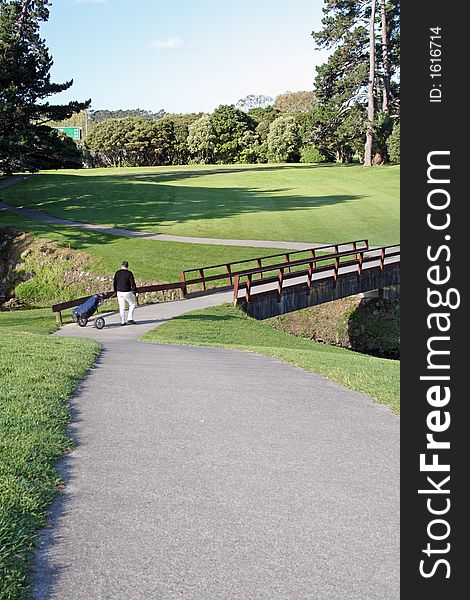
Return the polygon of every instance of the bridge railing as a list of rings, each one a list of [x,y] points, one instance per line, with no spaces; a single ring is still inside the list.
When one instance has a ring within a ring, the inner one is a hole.
[[[62,311],[78,306],[87,300],[91,296],[87,296],[55,304],[51,306],[52,312],[56,313],[56,318],[57,322],[62,323]],[[177,289],[182,289],[183,285],[179,282],[169,283],[141,286],[136,289],[137,294],[150,292],[165,291]],[[109,299],[116,295],[114,291],[108,291],[106,292],[100,292],[99,294],[103,300]]]
[[[206,291],[208,283],[225,280],[228,286],[233,286],[235,278],[247,275],[255,271],[262,277],[271,270],[275,271],[282,265],[290,272],[304,261],[315,259],[322,254],[340,254],[352,250],[367,250],[369,246],[367,238],[336,244],[325,245],[318,247],[261,256],[255,258],[229,262],[183,270],[181,274],[181,281],[186,286],[185,291],[187,293],[187,287],[196,281],[202,283],[202,289]]]
[[[240,285],[240,277],[250,277],[250,287],[254,277],[257,273],[261,279],[257,283],[267,283],[276,280],[278,276],[272,277],[270,273],[282,270],[284,279],[288,276],[296,277],[303,273],[303,265],[315,264],[319,261],[327,262],[331,269],[332,263],[337,257],[354,255],[359,261],[359,256],[369,250],[368,240],[356,240],[349,242],[313,248],[305,250],[283,253],[227,263],[182,271],[180,282],[156,284],[137,288],[137,294],[144,293],[180,289],[185,297],[189,286],[201,285],[205,291],[208,283],[227,280],[230,287],[235,283],[237,290]],[[57,322],[62,323],[62,311],[82,304],[89,296],[54,304],[51,308],[56,315]],[[231,268],[251,263],[259,264],[267,260],[275,260],[282,256],[284,260],[254,268],[244,268],[228,272],[227,265]],[[103,299],[108,299],[114,296],[114,291],[99,293]],[[223,273],[207,274],[208,270],[220,268],[225,267]],[[187,279],[187,273],[199,273],[199,277]],[[295,258],[303,253],[307,253],[307,258]],[[333,249],[332,254],[327,251]],[[285,276],[283,270],[287,271]]]
[[[328,274],[336,282],[340,274],[340,269],[356,270],[357,276],[361,277],[364,268],[376,267],[384,270],[385,266],[391,262],[396,262],[401,253],[399,245],[394,245],[365,250],[353,250],[317,256],[313,258],[291,261],[288,265],[282,264],[269,267],[254,269],[235,278],[234,289],[234,304],[239,300],[239,291],[245,289],[245,301],[249,302],[254,288],[271,283],[277,282],[277,293],[280,298],[287,281],[305,277],[300,283],[306,284],[309,290],[314,284],[314,274]],[[278,270],[276,275],[262,276],[268,272],[273,271],[274,267]],[[288,268],[294,266],[299,268],[294,271]]]

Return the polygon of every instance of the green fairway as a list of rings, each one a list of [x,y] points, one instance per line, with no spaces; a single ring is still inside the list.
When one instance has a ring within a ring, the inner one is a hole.
[[[2,227],[11,226],[23,231],[29,231],[35,236],[54,241],[60,245],[84,251],[93,256],[92,269],[99,274],[113,274],[123,260],[128,260],[137,280],[144,281],[168,282],[179,281],[181,270],[251,258],[259,256],[281,253],[280,249],[181,243],[126,238],[68,227],[64,227],[25,219],[11,213],[0,213]]]
[[[48,505],[58,492],[61,482],[55,467],[57,461],[72,445],[66,434],[66,426],[70,419],[68,401],[79,380],[92,365],[99,351],[98,344],[90,340],[53,337],[41,334],[55,330],[50,309],[0,312],[0,564],[0,599],[30,599],[28,576],[30,560],[38,528],[44,527]]]
[[[144,335],[142,339],[149,342],[211,346],[218,346],[251,351],[278,358],[309,371],[322,375],[351,389],[370,395],[378,401],[387,405],[395,412],[399,413],[399,361],[378,358],[332,346],[298,338],[287,333],[276,330],[261,321],[256,321],[231,305],[195,311],[176,318]]]
[[[7,203],[42,209],[57,217],[79,221],[175,235],[238,239],[278,240],[327,243],[366,238],[373,244],[390,244],[399,242],[399,167],[368,168],[357,165],[234,165],[107,169],[45,172],[2,191],[2,196]]]

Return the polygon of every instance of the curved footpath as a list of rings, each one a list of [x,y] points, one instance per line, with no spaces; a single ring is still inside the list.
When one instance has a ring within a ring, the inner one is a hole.
[[[44,211],[20,207],[12,206],[0,201],[0,211],[12,212],[18,214],[24,218],[57,225],[89,230],[110,235],[158,241],[164,241],[212,245],[239,246],[251,247],[274,248],[301,250],[308,248],[314,248],[328,245],[323,243],[274,241],[272,240],[254,240],[228,239],[197,237],[190,237],[151,233],[100,225],[89,224],[58,218],[51,215]]]
[[[138,326],[119,327],[117,315],[107,319],[108,326],[100,332],[91,327],[66,326],[57,334],[90,336],[103,342],[103,353],[72,401],[74,418],[72,433],[77,445],[60,465],[66,484],[64,493],[51,509],[52,527],[42,531],[34,568],[33,593],[34,599],[87,600],[170,600],[182,598],[198,600],[399,600],[399,419],[385,407],[360,394],[279,361],[249,353],[214,348],[138,343],[137,336],[180,313],[231,300],[231,292],[137,308]]]

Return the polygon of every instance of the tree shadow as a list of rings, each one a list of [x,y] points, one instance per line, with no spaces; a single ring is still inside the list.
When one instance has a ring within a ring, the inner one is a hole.
[[[400,300],[387,300],[376,298],[364,298],[357,306],[348,319],[347,329],[349,341],[353,350],[363,353],[384,358],[400,359]]]
[[[164,234],[166,228],[188,222],[230,218],[239,215],[254,215],[262,213],[290,213],[359,200],[367,196],[354,194],[308,195],[293,194],[290,187],[275,187],[264,190],[246,187],[204,187],[187,185],[185,181],[206,175],[255,171],[279,171],[293,169],[319,169],[311,165],[296,167],[283,166],[254,168],[234,167],[225,169],[203,170],[190,169],[175,172],[123,174],[81,176],[67,173],[50,175],[40,174],[34,178],[34,187],[29,181],[27,187],[16,186],[15,197],[20,197],[26,206],[45,211],[54,216],[83,223],[103,224],[140,231],[157,231]],[[183,185],[169,185],[178,180]]]

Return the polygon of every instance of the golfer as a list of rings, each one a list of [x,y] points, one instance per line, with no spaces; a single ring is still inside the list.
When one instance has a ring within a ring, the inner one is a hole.
[[[114,291],[117,295],[119,306],[122,327],[126,325],[125,312],[127,303],[129,307],[127,324],[136,324],[133,317],[136,304],[136,285],[133,273],[128,268],[128,262],[124,260],[121,264],[121,269],[116,272],[114,276]]]

